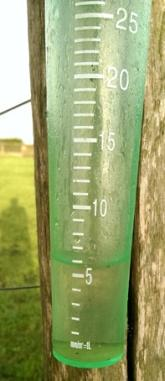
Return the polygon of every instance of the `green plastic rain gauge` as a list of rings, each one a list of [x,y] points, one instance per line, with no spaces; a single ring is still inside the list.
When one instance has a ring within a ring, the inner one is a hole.
[[[151,0],[107,0],[101,1],[89,0],[45,0],[46,18],[46,46],[47,106],[50,206],[51,248],[52,310],[52,346],[53,356],[61,362],[75,367],[88,368],[101,367],[114,364],[122,358],[125,344],[128,290],[133,225],[136,190],[144,91]]]

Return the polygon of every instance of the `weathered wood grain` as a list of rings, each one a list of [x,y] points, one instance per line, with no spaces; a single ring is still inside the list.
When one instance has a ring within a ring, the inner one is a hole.
[[[137,203],[134,236],[133,261],[131,283],[131,304],[133,333],[131,363],[132,379],[136,381],[163,381],[165,377],[165,278],[163,278],[165,271],[165,211],[165,2],[162,0],[153,0],[150,47],[144,111],[144,118],[142,140]]]
[[[41,295],[43,318],[43,338],[45,369],[44,381],[127,381],[126,359],[117,365],[103,369],[95,370],[83,370],[65,366],[54,360],[51,354],[51,305],[50,282],[49,255],[49,212],[48,203],[47,148],[46,113],[46,96],[45,73],[45,52],[44,29],[44,0],[28,0],[28,12],[29,34],[30,56],[31,80],[32,103],[35,144],[35,173],[36,193],[37,215],[38,237],[38,246],[40,267],[41,289]]]

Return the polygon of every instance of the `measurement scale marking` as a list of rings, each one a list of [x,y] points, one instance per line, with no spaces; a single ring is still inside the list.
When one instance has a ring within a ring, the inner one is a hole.
[[[94,18],[103,19],[113,19],[114,17],[115,16],[111,13],[97,13],[93,12],[95,13],[79,13],[75,15],[75,19],[77,20],[84,19]]]
[[[72,288],[72,291],[75,292],[81,292],[81,289],[77,288]]]
[[[76,31],[80,31],[95,30],[101,30],[102,29],[101,26],[82,26],[80,27],[75,27],[74,30]]]
[[[96,88],[76,88],[75,87],[74,92],[96,92]]]
[[[76,170],[91,170],[91,166],[74,166],[73,169]]]
[[[76,55],[83,54],[99,54],[99,50],[78,50],[74,51],[75,56]]]
[[[90,180],[88,179],[73,179],[73,183],[90,183]]]
[[[103,73],[98,73],[100,67],[97,68],[99,65],[99,60],[95,56],[92,60],[92,54],[99,54],[100,50],[96,48],[95,50],[95,45],[90,49],[85,45],[81,45],[87,47],[87,49],[85,49],[80,46],[80,51],[75,48],[74,55],[86,55],[91,54],[91,60],[85,61],[85,57],[81,60],[78,56],[74,63],[74,67],[80,67],[80,69],[74,71],[82,71],[81,67],[89,67],[83,71],[87,71],[87,73],[74,73],[74,80],[93,79],[103,79],[104,77]],[[80,255],[84,248],[81,244],[80,239],[85,236],[84,232],[78,232],[79,228],[75,227],[72,233],[73,238],[73,244],[72,249],[76,251],[76,256]],[[88,43],[100,43],[102,39],[98,37],[94,38],[89,37],[89,35],[83,37],[79,36],[75,36],[74,42],[75,44]],[[98,139],[94,137],[73,137],[73,143],[97,143]],[[73,117],[77,117],[81,118],[88,117],[94,117],[94,112],[80,112],[87,110],[83,108],[77,109],[75,106],[74,111],[81,111],[79,112],[73,112]],[[96,13],[85,13],[83,14],[76,14],[74,19],[93,18],[103,18],[102,14]],[[78,1],[74,4],[77,6],[98,5],[105,5],[105,1],[100,1],[97,0],[93,1]],[[79,106],[91,105],[91,106],[95,105],[97,101],[88,99],[88,95],[86,100],[74,100],[73,102],[74,106],[81,105]],[[72,204],[73,210],[82,211],[89,211],[92,209],[91,205]],[[73,92],[87,92],[92,93],[96,92],[96,87],[75,87]],[[82,120],[73,126],[74,129],[92,129],[95,127],[91,124],[87,125],[83,124]],[[73,165],[73,171],[88,171],[92,169],[90,165]],[[92,157],[92,152],[74,152],[73,155],[79,157]],[[90,30],[89,28],[95,30],[99,30],[102,28],[98,26],[85,26],[75,28],[75,30]],[[72,183],[88,184],[92,181],[89,179],[81,179],[74,178]],[[72,278],[79,279],[85,279],[85,274],[81,272],[72,272]],[[75,258],[71,260],[73,264],[82,266],[84,260]],[[88,196],[88,192],[73,192],[73,196]],[[76,316],[71,316],[71,320],[76,322],[80,322],[80,317]],[[85,220],[81,218],[72,218],[73,222],[85,222]],[[92,65],[96,67],[96,72],[97,73],[88,73]],[[80,303],[71,302],[73,307],[80,307]],[[71,331],[72,335],[79,336],[80,333],[77,331]],[[72,288],[72,292],[81,292],[81,289],[76,288]],[[80,241],[74,242],[77,236]],[[94,111],[93,106],[91,111]],[[76,177],[80,175],[75,175]]]
[[[75,39],[74,42],[75,43],[90,42],[101,42],[101,39],[99,38],[77,38],[79,39]]]
[[[76,117],[93,117],[94,115],[94,113],[74,113],[73,116]]]
[[[83,247],[81,246],[72,246],[72,249],[75,250],[83,250]]]
[[[83,266],[83,261],[81,258],[79,259],[76,258],[83,252],[84,248],[82,245],[81,238],[83,239],[85,233],[81,231],[80,232],[78,227],[74,227],[74,231],[72,231],[73,242],[72,247],[75,256],[72,260],[72,264],[76,266]],[[87,107],[93,105],[97,103],[93,100],[89,100],[87,96],[87,100],[73,100],[74,110],[75,111],[81,111],[81,108],[78,110],[76,106],[82,106],[87,105]],[[74,41],[75,44],[88,43],[97,43],[101,42],[101,38],[93,38],[86,36],[86,38],[82,38],[80,34],[80,38],[75,38]],[[85,50],[84,49],[80,50],[75,50],[74,53],[75,55],[84,54],[98,54],[100,50],[93,49],[89,49]],[[94,117],[94,112],[73,112],[73,117]],[[80,71],[82,66],[86,67],[89,66],[89,61],[85,63],[82,58],[82,62],[77,62],[73,63],[74,67],[79,66],[80,69],[75,71]],[[72,272],[72,278],[79,279],[84,279],[86,274],[78,272]],[[73,183],[81,184],[90,183],[89,179],[76,179],[72,179]],[[90,166],[83,166],[73,165],[73,172],[76,170],[88,170]],[[88,192],[73,192],[73,196],[78,196],[82,195],[88,196]],[[72,218],[72,222],[85,222],[85,220],[81,218]],[[71,320],[76,322],[80,322],[80,317],[76,316],[71,316]],[[80,92],[85,90],[85,86],[84,88],[74,88],[74,92]],[[79,336],[79,331],[71,331],[72,336]],[[81,288],[72,288],[72,292],[81,292]],[[86,2],[82,1],[77,1],[75,5],[78,6],[82,5]],[[73,307],[80,307],[80,303],[71,302]],[[96,88],[88,88],[89,91],[96,91]],[[73,205],[73,210],[78,206],[77,204]],[[94,59],[90,61],[90,65],[91,67],[91,62],[95,62]],[[81,153],[76,152],[72,155],[80,154]],[[78,79],[75,73],[74,78]],[[83,123],[79,121],[77,124],[80,126],[78,123]],[[88,45],[83,45],[88,48]],[[97,72],[100,68],[96,69]],[[100,63],[97,61],[98,65]],[[81,210],[80,208],[76,210]]]
[[[72,221],[75,222],[83,223],[85,220],[81,218],[73,218]]]
[[[73,156],[80,157],[91,157],[92,155],[92,153],[73,153]]]
[[[86,197],[90,194],[83,192],[73,192],[73,196],[82,196]]]
[[[82,129],[87,130],[89,129],[90,130],[94,129],[94,126],[84,126],[78,125],[80,126],[73,126],[73,129],[77,129],[84,130]]]
[[[74,75],[74,79],[104,79],[104,75],[100,73],[82,73],[84,74],[79,73],[81,74],[76,74]]]
[[[78,303],[72,302],[72,306],[79,307],[80,307],[80,303]]]
[[[71,320],[78,321],[80,321],[80,318],[78,317],[71,317]]]
[[[72,336],[73,335],[77,335],[78,337],[79,333],[78,331],[71,331]]]
[[[87,211],[91,210],[91,205],[81,205],[75,204],[74,206],[73,204],[73,209],[76,210],[82,210]]]
[[[93,66],[91,65],[95,66],[99,66],[99,62],[97,61],[89,61],[91,62],[85,61],[87,62],[76,62],[75,61],[74,66]]]
[[[96,104],[96,101],[92,101],[89,100],[85,101],[74,101],[74,104],[77,105],[92,105]]]
[[[72,235],[75,236],[84,236],[84,233],[80,232],[73,232]]]
[[[72,273],[72,277],[75,278],[80,279],[84,279],[84,277],[85,277],[83,273]]]
[[[98,139],[96,138],[89,138],[83,137],[85,138],[73,138],[73,142],[76,143],[97,143]]]
[[[83,1],[77,2],[76,1],[75,6],[79,6],[92,5],[100,5],[104,6],[105,5],[105,1],[101,0],[97,0],[93,1],[89,0],[91,1]]]

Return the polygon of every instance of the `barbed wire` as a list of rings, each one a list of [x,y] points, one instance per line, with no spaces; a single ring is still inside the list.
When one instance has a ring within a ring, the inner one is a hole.
[[[25,101],[18,104],[14,106],[4,110],[0,112],[0,116],[1,116],[14,110],[25,105],[29,103],[31,103],[31,99],[29,99]]]

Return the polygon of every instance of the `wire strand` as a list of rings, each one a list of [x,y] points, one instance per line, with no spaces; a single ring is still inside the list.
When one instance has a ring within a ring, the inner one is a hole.
[[[30,285],[28,286],[24,285],[26,286],[22,286],[8,287],[3,287],[5,288],[0,287],[0,292],[3,291],[14,291],[23,290],[38,289],[40,288],[40,285]]]
[[[29,103],[31,103],[31,99],[29,99],[12,107],[4,110],[0,112],[0,116],[1,116],[14,110],[25,105]]]

